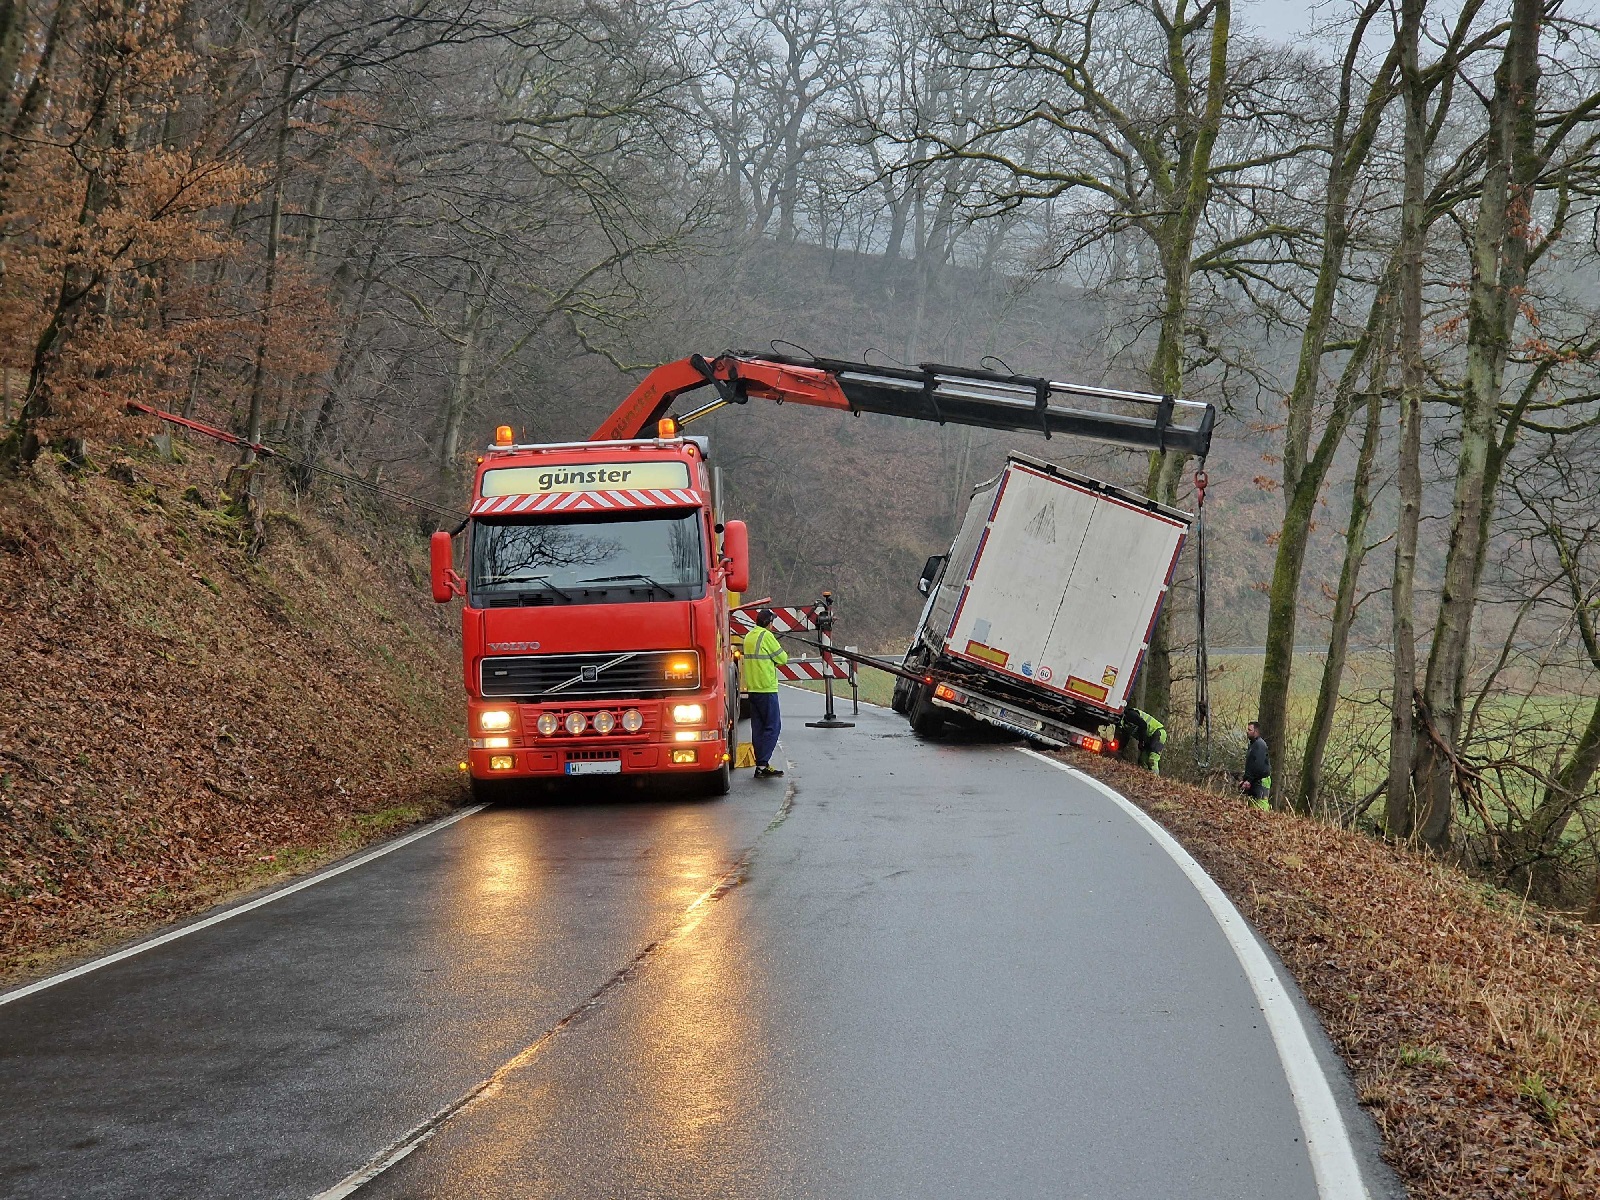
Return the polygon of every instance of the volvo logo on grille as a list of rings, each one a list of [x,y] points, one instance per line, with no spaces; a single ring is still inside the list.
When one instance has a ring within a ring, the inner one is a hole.
[[[581,675],[583,682],[592,683],[598,681],[599,667],[596,665],[586,665],[581,667]]]

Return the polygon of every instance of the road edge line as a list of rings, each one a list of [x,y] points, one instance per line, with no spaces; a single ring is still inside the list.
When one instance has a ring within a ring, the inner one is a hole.
[[[1149,833],[1200,894],[1223,933],[1245,973],[1272,1035],[1297,1111],[1319,1196],[1324,1200],[1371,1200],[1342,1114],[1298,1010],[1285,983],[1257,941],[1252,928],[1216,882],[1165,828],[1115,789],[1085,772],[1026,747],[1018,747],[1018,751],[1072,776],[1107,796]]]
[[[0,994],[0,1007],[219,924],[368,863],[443,829],[485,808],[485,803],[469,806],[364,853],[258,897],[209,916],[55,974]]]

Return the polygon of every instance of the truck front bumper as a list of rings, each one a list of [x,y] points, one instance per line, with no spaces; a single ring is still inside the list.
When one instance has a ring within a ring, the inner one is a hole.
[[[568,776],[702,773],[712,771],[731,759],[732,749],[720,731],[713,740],[686,742],[671,740],[627,741],[597,746],[598,739],[575,739],[569,744],[536,744],[532,746],[497,749],[471,749],[467,752],[470,774],[477,779],[551,778]]]

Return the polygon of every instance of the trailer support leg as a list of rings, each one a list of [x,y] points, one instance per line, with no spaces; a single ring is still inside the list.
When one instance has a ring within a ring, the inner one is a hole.
[[[824,666],[825,715],[821,721],[806,723],[807,727],[818,728],[853,728],[855,723],[839,720],[835,711],[833,685],[834,660],[831,645],[831,630],[833,622],[831,607],[831,593],[824,592],[821,600],[817,603],[815,620],[819,638],[820,651]]]

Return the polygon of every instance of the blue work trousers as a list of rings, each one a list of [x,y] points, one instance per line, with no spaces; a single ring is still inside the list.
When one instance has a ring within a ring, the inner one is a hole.
[[[778,741],[781,725],[778,693],[750,692],[748,696],[750,707],[751,736],[756,764],[762,767],[770,765],[770,758]]]

